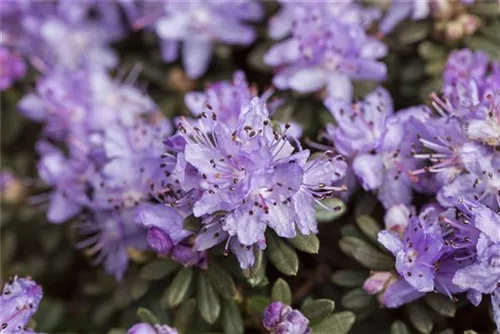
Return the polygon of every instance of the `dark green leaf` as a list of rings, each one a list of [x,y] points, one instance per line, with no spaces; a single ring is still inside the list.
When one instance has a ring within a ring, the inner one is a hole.
[[[222,317],[222,326],[225,334],[235,334],[244,333],[244,329],[243,320],[239,308],[236,304],[234,300],[223,300]]]
[[[432,293],[426,295],[425,298],[426,303],[435,311],[443,316],[448,317],[454,317],[456,312],[456,306],[454,302],[448,297],[444,295]]]
[[[405,305],[405,309],[412,324],[419,332],[427,334],[432,332],[433,326],[433,321],[426,305],[418,301]]]
[[[153,314],[153,312],[148,309],[143,307],[139,307],[137,311],[137,315],[139,319],[143,322],[145,322],[151,324],[158,324],[159,322],[158,318]]]
[[[247,308],[249,312],[254,313],[260,316],[262,315],[265,309],[271,302],[270,298],[266,296],[252,296],[247,299]]]
[[[190,326],[195,315],[196,307],[196,299],[189,299],[183,303],[177,311],[175,315],[174,321],[174,325],[180,333],[187,333]]]
[[[342,251],[347,255],[351,257],[354,257],[354,252],[357,248],[362,247],[366,247],[367,243],[361,239],[357,238],[358,237],[346,236],[348,237],[344,237],[339,241],[339,245]]]
[[[372,304],[374,300],[373,296],[369,295],[361,288],[357,288],[348,292],[343,296],[341,301],[342,305],[347,309],[352,310],[360,310],[368,307]]]
[[[430,26],[428,22],[424,21],[405,21],[405,23],[401,25],[398,31],[398,40],[403,44],[411,44],[422,40],[429,34],[430,30]]]
[[[212,325],[218,318],[221,310],[220,300],[215,290],[206,276],[202,273],[198,276],[197,293],[197,301],[198,309],[203,319]]]
[[[140,273],[140,277],[144,279],[153,281],[155,280],[159,280],[168,276],[175,272],[180,266],[179,263],[169,259],[154,259],[143,267]]]
[[[321,321],[332,313],[336,304],[332,301],[327,299],[319,299],[306,304],[300,309],[302,314],[310,320],[311,326]]]
[[[253,287],[265,286],[269,283],[266,275],[266,271],[267,261],[263,251],[255,250],[255,263],[253,267],[246,271],[244,273],[247,278],[248,283]]]
[[[337,198],[326,199],[321,201],[321,204],[330,209],[328,211],[323,207],[319,205],[316,206],[316,218],[319,223],[327,223],[332,222],[336,220],[342,216],[346,212],[346,207],[345,203],[341,200]]]
[[[363,246],[356,247],[353,253],[355,259],[361,264],[365,267],[374,270],[382,271],[394,269],[394,262],[393,258],[383,253],[374,247],[367,244]]]
[[[149,285],[148,285],[147,281],[144,281],[140,279],[137,279],[132,285],[131,292],[131,296],[134,301],[136,301],[143,297],[144,295],[148,290]]]
[[[190,267],[185,267],[180,270],[176,275],[167,289],[162,300],[162,304],[166,307],[174,307],[180,304],[184,298],[185,298],[191,284],[193,277],[193,269]]]
[[[393,323],[392,322],[390,334],[410,334],[410,332],[406,325],[403,321],[398,320]]]
[[[336,313],[329,316],[327,318],[315,325],[311,326],[312,332],[316,334],[324,334],[328,333],[343,334],[348,333],[355,321],[355,315],[351,312],[346,311],[344,312]]]
[[[201,218],[197,217],[196,217],[192,214],[190,215],[184,219],[184,221],[183,225],[186,230],[197,232],[201,230],[202,226],[201,222]]]
[[[369,277],[367,270],[366,272],[351,270],[340,270],[334,273],[331,279],[333,283],[339,286],[344,287],[358,287],[363,285],[365,280]]]
[[[207,270],[206,274],[211,284],[215,289],[222,297],[226,299],[231,299],[235,297],[236,291],[235,285],[233,280],[226,270],[220,266],[216,263],[211,263]]]
[[[290,239],[288,239],[288,242],[297,249],[304,252],[311,254],[317,254],[319,251],[319,244],[320,246],[319,240],[316,235],[312,234],[308,234],[310,235],[298,235],[297,237]]]
[[[356,221],[357,225],[366,237],[367,237],[372,241],[377,242],[377,239],[378,233],[381,229],[378,223],[371,217],[367,215],[361,215],[356,218]]]
[[[272,233],[268,233],[267,236],[268,247],[267,248],[267,253],[270,260],[277,269],[281,272],[286,275],[296,275],[298,271],[299,264],[298,257],[294,249],[285,242],[279,238],[276,234]]]
[[[284,304],[291,305],[292,301],[292,295],[291,290],[287,282],[281,278],[279,278],[272,287],[271,296],[272,301],[280,301],[284,303]]]

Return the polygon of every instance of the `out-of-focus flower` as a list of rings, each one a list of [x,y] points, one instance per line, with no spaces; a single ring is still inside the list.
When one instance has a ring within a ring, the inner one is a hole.
[[[7,48],[0,46],[0,66],[1,70],[0,79],[0,90],[5,90],[11,87],[14,81],[21,78],[25,75],[26,70],[26,66],[21,56],[12,51]]]
[[[18,203],[25,197],[26,193],[26,188],[22,180],[10,171],[0,171],[0,198],[4,201],[8,203]]]
[[[275,28],[270,31],[276,36],[283,36],[290,30],[291,36],[271,48],[264,56],[265,63],[276,68],[277,72],[273,80],[274,85],[280,89],[292,89],[299,92],[308,93],[326,88],[329,96],[350,101],[353,93],[352,80],[383,80],[386,76],[386,66],[378,60],[384,56],[388,50],[382,42],[366,34],[364,24],[374,15],[365,13],[363,8],[354,3],[341,5],[335,4],[336,9],[332,10],[333,5],[326,3],[295,3],[285,5],[283,12],[278,17],[278,22],[285,27],[285,32],[277,32]],[[288,23],[282,23],[286,19]]]
[[[73,69],[86,65],[112,67],[117,66],[117,57],[109,44],[123,37],[123,29],[120,19],[117,4],[110,2],[89,1],[76,3],[63,1],[37,2],[15,1],[4,1],[2,5],[2,19],[0,44],[23,56],[38,70],[44,72],[56,67],[63,67]],[[92,11],[98,15],[91,15]]]
[[[256,36],[254,28],[248,25],[248,22],[257,21],[263,17],[263,11],[261,5],[257,1],[247,0],[234,2],[205,2],[199,1],[177,2],[161,2],[145,4],[143,16],[134,22],[133,26],[137,28],[152,25],[161,40],[162,58],[167,62],[173,62],[178,58],[182,43],[182,59],[187,75],[191,78],[198,78],[205,73],[210,63],[214,42],[219,42],[232,45],[248,45],[253,42]]]
[[[178,334],[179,332],[174,328],[170,327],[167,325],[158,325],[160,324],[153,325],[146,323],[138,323],[133,326],[128,330],[127,334]]]
[[[412,0],[408,1],[404,0],[392,0],[390,8],[382,20],[379,27],[381,33],[386,34],[390,33],[396,26],[406,18],[410,18],[413,20],[419,20],[424,19],[431,15],[437,20],[446,20],[452,17],[458,11],[463,11],[464,5],[468,5],[475,1],[473,0]],[[470,14],[469,17],[473,17]]]
[[[306,334],[311,333],[311,329],[308,327],[309,321],[302,313],[280,302],[273,302],[266,307],[263,317],[264,317],[263,322],[264,326],[270,333],[275,334],[287,333],[292,334]]]
[[[31,329],[27,329],[26,326],[28,322],[38,308],[43,295],[42,288],[34,281],[30,278],[21,278],[15,277],[7,282],[3,288],[0,301],[0,321],[1,325],[0,332],[2,334],[21,333],[33,333]]]

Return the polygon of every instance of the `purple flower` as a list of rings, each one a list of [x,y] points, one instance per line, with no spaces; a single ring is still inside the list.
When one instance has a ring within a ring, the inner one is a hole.
[[[297,153],[288,138],[289,125],[285,125],[282,132],[273,125],[265,101],[249,93],[245,81],[241,85],[222,83],[211,86],[204,95],[198,95],[199,104],[188,103],[198,116],[196,120],[180,118],[178,127],[179,132],[166,141],[168,152],[164,154],[162,169],[165,176],[159,187],[154,186],[155,196],[162,202],[180,210],[188,204],[192,205],[193,216],[200,217],[205,225],[195,242],[195,248],[201,252],[227,239],[226,249],[230,248],[237,256],[243,269],[250,267],[254,262],[253,247],[265,248],[265,229],[270,226],[281,237],[290,238],[297,235],[296,228],[303,234],[317,233],[314,209],[321,199],[332,196],[337,192],[345,190],[345,186],[334,184],[345,175],[346,165],[343,159],[328,152],[308,161],[311,152],[299,148]],[[205,102],[215,101],[212,105]],[[232,97],[230,92],[237,92]]]
[[[382,33],[386,34],[392,31],[396,25],[400,23],[403,20],[409,17],[414,20],[420,20],[425,18],[429,15],[431,10],[430,5],[431,0],[423,0],[425,1],[417,0],[410,1],[400,0],[391,0],[391,6],[388,12],[383,19],[380,24],[379,28]]]
[[[261,5],[256,1],[246,0],[235,2],[203,2],[199,1],[179,2],[162,2],[145,6],[146,10],[143,17],[136,21],[133,25],[137,28],[154,23],[154,27],[162,43],[161,48],[163,59],[168,62],[174,62],[178,57],[181,41],[183,63],[188,76],[192,78],[198,78],[206,72],[211,60],[213,45],[214,41],[232,45],[248,45],[253,42],[256,36],[254,29],[246,23],[260,20],[263,16]]]
[[[398,307],[403,304],[420,297],[427,292],[434,291],[447,295],[451,298],[452,294],[463,292],[467,290],[464,286],[456,283],[454,278],[458,272],[474,263],[476,257],[475,246],[480,238],[478,230],[472,225],[474,212],[469,207],[461,206],[457,210],[451,209],[445,210],[436,205],[429,205],[423,208],[419,216],[412,217],[402,236],[386,230],[379,233],[378,241],[396,256],[396,269],[401,278],[389,286],[383,293],[382,302],[389,307]]]
[[[475,106],[489,98],[500,88],[500,64],[498,61],[490,60],[487,54],[482,51],[478,51],[474,52],[469,49],[463,49],[461,50],[452,52],[448,58],[443,75],[444,82],[442,91],[445,97],[451,104],[455,108]]]
[[[377,39],[367,36],[364,28],[359,22],[362,14],[352,15],[351,23],[347,16],[342,16],[342,8],[338,14],[324,9],[327,4],[293,4],[293,8],[285,9],[286,13],[285,18],[291,22],[285,26],[291,26],[291,36],[271,48],[264,56],[265,63],[276,68],[278,72],[273,79],[274,85],[279,89],[291,89],[303,93],[314,92],[326,87],[329,96],[350,101],[353,93],[352,80],[383,80],[386,76],[386,68],[384,64],[377,60],[386,54],[387,50],[385,45]],[[358,6],[346,4],[344,10],[352,10]]]
[[[413,0],[409,1],[405,0],[391,0],[391,6],[381,22],[379,28],[382,34],[389,34],[399,23],[407,18],[411,18],[413,20],[419,20],[427,18],[432,12],[432,10],[436,10],[441,5],[440,1],[432,0]],[[462,3],[469,4],[475,0],[461,0]]]
[[[470,212],[470,221],[467,222],[479,231],[479,237],[471,240],[475,243],[475,261],[467,267],[458,270],[453,277],[453,283],[464,289],[470,289],[473,293],[468,295],[477,295],[479,299],[481,294],[491,294],[491,298],[494,317],[497,327],[500,327],[499,284],[500,286],[500,216],[489,208],[476,202],[461,201],[462,205]],[[478,304],[477,300],[474,304]]]
[[[0,90],[2,91],[7,89],[11,87],[14,81],[21,78],[25,75],[26,71],[26,67],[24,62],[21,57],[17,54],[4,47],[0,47],[0,66],[2,69],[0,77]]]
[[[339,99],[328,98],[325,103],[337,122],[336,125],[328,125],[325,137],[333,143],[339,152],[348,156],[352,161],[352,168],[360,183],[364,189],[377,191],[380,200],[386,208],[398,204],[409,204],[412,198],[412,189],[421,187],[419,180],[411,173],[422,163],[415,159],[412,155],[417,138],[414,132],[410,131],[410,125],[419,119],[427,119],[429,112],[426,107],[414,107],[394,113],[391,99],[387,91],[382,88],[378,88],[373,92],[368,94],[364,101],[352,105]]]
[[[70,70],[59,68],[48,73],[37,82],[36,93],[27,94],[19,103],[20,110],[26,117],[45,124],[44,131],[47,136],[59,138],[70,135],[82,137],[87,141],[99,141],[99,135],[88,136],[88,131],[101,131],[116,122],[132,127],[138,115],[148,114],[156,110],[156,106],[150,98],[130,83],[134,80],[135,73],[131,73],[130,77],[121,82],[113,79],[102,68],[94,67],[84,67],[77,70]]]
[[[273,302],[266,307],[263,317],[264,317],[263,322],[265,328],[274,334],[283,334],[287,333],[292,334],[304,334],[311,333],[311,329],[308,327],[309,321],[303,314],[280,302]]]
[[[169,255],[175,260],[184,265],[198,265],[204,267],[206,266],[206,256],[205,252],[200,252],[194,249],[188,239],[193,233],[183,228],[184,217],[182,215],[182,210],[160,204],[143,204],[139,211],[139,218],[143,226],[148,227],[148,244],[160,255],[166,256]]]
[[[32,331],[25,328],[28,322],[38,308],[43,295],[42,288],[38,285],[30,278],[16,278],[10,279],[5,285],[2,291],[0,303],[0,320],[1,326],[0,333],[4,334],[11,333],[26,333]]]
[[[8,9],[6,19],[2,21],[2,45],[14,49],[28,59],[31,64],[40,71],[44,72],[56,66],[61,66],[74,69],[85,64],[90,64],[108,67],[114,67],[117,63],[116,54],[108,45],[122,37],[123,29],[120,24],[117,4],[111,3],[89,3],[69,4],[65,2],[48,2],[38,3],[18,1],[11,1],[5,5]],[[95,11],[99,15],[91,16],[91,10]]]
[[[127,334],[178,334],[179,332],[174,328],[170,327],[167,325],[161,325],[159,324],[153,325],[146,323],[138,323],[131,327],[127,332]]]
[[[373,295],[383,291],[393,278],[393,274],[390,272],[376,272],[372,273],[368,279],[366,279],[363,285],[363,289],[369,294]]]
[[[280,1],[281,7],[280,11],[271,18],[269,22],[269,34],[274,39],[281,39],[292,33],[294,20],[305,10],[319,11],[323,12],[341,22],[347,24],[351,24],[360,25],[367,28],[372,22],[380,18],[380,10],[373,8],[364,8],[356,1],[345,1],[341,3],[317,2],[289,2],[284,0]]]

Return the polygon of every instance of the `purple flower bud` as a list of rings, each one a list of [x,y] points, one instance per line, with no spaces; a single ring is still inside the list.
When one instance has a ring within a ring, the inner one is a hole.
[[[146,323],[138,323],[133,326],[128,330],[127,334],[179,334],[177,330],[177,329],[170,327],[167,325],[163,325],[157,324],[153,326],[153,325]]]
[[[0,67],[2,70],[0,73],[0,91],[8,89],[12,84],[16,80],[21,78],[25,75],[26,71],[26,66],[22,58],[17,54],[4,47],[0,47]]]
[[[265,327],[269,330],[275,329],[277,325],[281,322],[281,318],[283,310],[284,310],[285,306],[283,303],[279,302],[274,302],[269,305],[266,308],[264,312],[264,319],[263,323]]]
[[[173,248],[173,244],[171,238],[164,232],[160,229],[154,226],[153,226],[148,229],[147,240],[149,244],[158,254],[163,255],[169,255]]]
[[[377,272],[372,274],[369,278],[365,280],[363,287],[363,288],[368,294],[373,295],[382,291],[386,287],[388,283],[393,277],[392,273],[388,272]]]

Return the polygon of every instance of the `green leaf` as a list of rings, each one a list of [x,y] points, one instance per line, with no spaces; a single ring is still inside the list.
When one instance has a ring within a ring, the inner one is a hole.
[[[319,251],[320,242],[316,235],[312,234],[308,234],[310,235],[299,235],[294,238],[288,239],[287,241],[293,246],[297,249],[303,252],[311,254],[317,254]]]
[[[266,296],[252,296],[248,298],[247,299],[247,308],[249,312],[254,313],[260,316],[262,315],[265,309],[271,302],[270,298]]]
[[[174,324],[175,328],[177,328],[180,333],[187,333],[192,321],[195,316],[196,306],[196,299],[189,299],[183,303],[177,311],[174,318]]]
[[[334,273],[331,278],[331,281],[338,286],[351,288],[354,287],[359,287],[363,285],[365,280],[367,279],[369,275],[367,271],[366,272],[344,269],[346,270],[340,270]]]
[[[398,40],[403,44],[412,44],[419,41],[423,40],[429,33],[431,28],[428,22],[424,21],[405,21],[405,24],[400,25],[398,32]]]
[[[223,300],[222,317],[222,326],[225,334],[235,334],[244,333],[244,328],[242,316],[240,311],[234,300]]]
[[[236,294],[236,290],[235,285],[233,280],[227,271],[216,263],[211,263],[206,272],[206,274],[211,284],[215,289],[223,298],[228,299],[232,299]]]
[[[184,219],[183,226],[186,230],[197,232],[201,230],[202,229],[201,218],[197,217],[196,217],[192,214],[190,215]]]
[[[253,267],[246,271],[244,273],[247,278],[248,283],[253,287],[257,287],[266,286],[269,282],[266,276],[267,261],[263,251],[259,250],[255,250],[255,263]]]
[[[466,330],[465,329],[464,334],[478,334],[476,331],[472,330]]]
[[[193,269],[190,267],[185,267],[180,270],[176,275],[167,289],[162,300],[162,305],[170,308],[179,305],[186,296],[192,281],[193,277]]]
[[[419,301],[408,304],[404,306],[410,320],[412,324],[419,332],[427,334],[432,332],[433,326],[433,321],[429,312],[428,308],[424,304]]]
[[[381,229],[378,223],[371,217],[367,215],[361,215],[356,218],[356,221],[357,225],[365,236],[372,241],[377,242],[378,233]]]
[[[499,46],[486,38],[474,35],[463,40],[466,46],[474,50],[481,50],[487,52],[490,57],[491,58],[499,60],[500,58],[500,50]]]
[[[361,264],[365,267],[373,270],[382,271],[390,270],[394,268],[394,259],[378,250],[374,247],[367,244],[363,246],[356,247],[353,253],[355,259]]]
[[[341,302],[343,307],[350,310],[355,310],[357,311],[368,307],[372,304],[374,300],[373,296],[369,295],[361,288],[357,288],[348,292],[342,297]]]
[[[356,237],[350,236],[346,236],[348,237],[343,237],[339,242],[340,249],[347,255],[351,257],[354,257],[354,252],[357,248],[366,246],[366,242]]]
[[[179,263],[169,259],[154,259],[143,267],[140,273],[140,277],[145,280],[153,281],[160,280],[170,275],[176,271],[180,267]]]
[[[267,236],[268,247],[267,248],[267,253],[270,260],[277,269],[281,272],[286,275],[296,275],[298,271],[299,264],[298,257],[294,249],[282,240],[274,233],[268,233]]]
[[[337,198],[326,199],[321,201],[321,204],[325,206],[331,210],[327,210],[318,204],[316,207],[316,218],[319,223],[327,223],[332,222],[336,220],[342,216],[345,212],[347,208],[344,202]]]
[[[410,332],[406,325],[403,321],[397,320],[396,321],[392,323],[391,327],[390,334],[410,334]]]
[[[271,297],[272,301],[280,301],[285,304],[290,305],[291,305],[292,301],[292,295],[291,290],[287,282],[281,278],[279,278],[275,283],[272,288],[271,293]]]
[[[445,329],[441,331],[438,333],[436,334],[453,334],[455,333],[453,329],[448,328],[446,329]],[[473,332],[472,334],[476,332],[472,331]],[[464,333],[465,334],[466,330]],[[494,334],[496,333],[491,333]]]
[[[425,302],[435,311],[441,315],[447,317],[454,317],[456,312],[456,307],[455,303],[446,296],[440,294],[436,294],[432,293],[425,296]]]
[[[329,333],[342,334],[348,333],[355,321],[355,317],[354,313],[346,311],[344,312],[336,313],[329,316],[327,318],[315,325],[311,326],[312,333],[323,334]]]
[[[149,286],[147,282],[140,279],[137,279],[132,285],[131,290],[131,294],[132,300],[136,301],[138,300],[145,295],[148,290]]]
[[[8,261],[14,258],[16,252],[17,244],[17,236],[13,231],[7,230],[6,232],[2,232],[0,247],[1,251],[0,253],[1,255],[2,263],[8,263]]]
[[[302,306],[300,310],[303,315],[310,320],[311,326],[321,321],[325,318],[329,316],[333,311],[335,306],[334,302],[328,299],[319,299],[314,301],[313,301]]]
[[[137,315],[139,319],[143,322],[145,322],[151,324],[158,324],[159,322],[158,318],[154,315],[152,311],[148,309],[143,307],[139,307],[137,311]]]
[[[211,324],[213,324],[218,318],[221,310],[221,306],[219,298],[215,290],[203,273],[198,276],[197,293],[197,299],[198,309],[200,314],[204,320]]]
[[[107,333],[108,334],[126,334],[126,330],[118,328],[114,328],[110,329]]]

